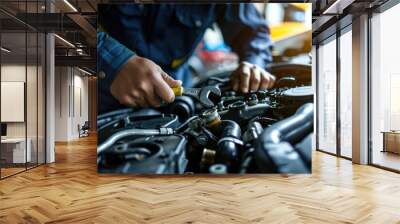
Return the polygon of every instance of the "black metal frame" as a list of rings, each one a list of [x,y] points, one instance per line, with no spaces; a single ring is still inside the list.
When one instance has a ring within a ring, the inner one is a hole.
[[[368,66],[367,73],[368,71],[367,78],[368,90],[368,94],[367,98],[368,98],[367,102],[368,112],[367,117],[368,121],[367,128],[368,135],[367,139],[368,143],[368,152],[367,159],[368,164],[373,164],[372,161],[372,156],[373,152],[372,145],[372,112],[371,114],[372,108],[372,98],[371,94],[372,90],[371,75],[372,67],[371,63],[372,47],[371,37],[372,37],[371,29],[371,25],[372,13],[368,12],[368,42],[368,51],[367,56]]]
[[[318,74],[319,66],[318,62],[319,60],[319,54],[318,52],[319,48],[319,44],[315,45],[315,64],[316,62],[315,69],[315,95],[314,102],[316,106],[315,107],[315,112],[316,110],[315,117],[315,123],[316,121],[315,130],[315,145],[317,151],[319,148],[319,140],[318,142],[319,136],[319,113],[318,101],[319,97],[319,78]]]
[[[28,129],[27,112],[27,91],[28,71],[28,30],[28,26],[25,22],[25,76],[24,95],[24,111],[25,131],[25,170],[27,170],[28,153],[27,152],[28,145],[27,136]],[[25,2],[25,12],[27,12],[27,2]],[[25,21],[27,17],[25,13]]]
[[[45,73],[44,80],[44,90],[45,88],[44,95],[44,137],[43,135],[44,141],[45,154],[44,157],[44,163],[45,165],[48,161],[47,160],[47,79],[48,75],[47,70],[47,41],[48,33],[46,32],[44,32],[44,75]],[[47,0],[45,0],[45,12],[48,13],[48,4]]]
[[[340,109],[341,99],[340,95],[341,87],[340,89],[341,81],[341,76],[340,49],[341,39],[340,41],[341,34],[342,33],[337,22],[336,39],[336,154],[341,157],[341,107]]]

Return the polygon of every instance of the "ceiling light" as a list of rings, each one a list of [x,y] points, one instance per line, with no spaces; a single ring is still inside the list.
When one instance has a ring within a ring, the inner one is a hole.
[[[73,48],[75,48],[75,45],[74,45],[70,42],[60,36],[56,34],[53,35],[62,41],[66,44]]]
[[[78,55],[88,55],[82,50],[84,49],[78,48],[77,47],[76,51]]]
[[[7,53],[10,53],[12,51],[4,47],[1,47],[1,49],[0,47],[1,51],[3,51]]]
[[[78,12],[78,10],[67,0],[63,0],[65,4],[67,4],[74,12]]]
[[[336,8],[338,3],[339,3],[340,0],[337,0],[326,9],[324,11],[322,14],[326,14],[331,13],[331,10]]]
[[[348,7],[348,6],[354,2],[354,0],[337,0],[332,4],[322,13],[323,15],[332,14],[342,14],[344,9]]]
[[[78,67],[78,71],[79,70],[84,73],[90,76],[94,75],[93,74],[85,70]]]

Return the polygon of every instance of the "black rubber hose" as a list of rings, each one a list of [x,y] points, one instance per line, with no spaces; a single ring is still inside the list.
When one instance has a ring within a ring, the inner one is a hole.
[[[313,118],[314,114],[313,107],[314,107],[312,103],[307,103],[302,106],[298,109],[294,115],[274,124],[268,128],[264,130],[264,131],[259,139],[261,143],[278,143],[284,141],[289,143],[294,144],[302,140],[306,136],[312,132],[313,128]]]
[[[256,143],[255,152],[255,160],[259,172],[299,173],[306,173],[310,172],[308,164],[304,161],[302,159],[298,152],[292,146],[303,139],[313,131],[313,103],[307,103],[298,109],[294,115],[274,124],[266,129],[263,132]]]
[[[194,105],[193,99],[187,96],[180,96],[175,98],[175,101],[167,106],[166,107],[168,113],[170,113],[178,115],[180,123],[181,122],[183,122],[194,115],[195,107],[195,103]]]
[[[237,162],[238,158],[238,150],[239,152],[238,144],[241,140],[241,131],[240,127],[236,122],[228,120],[222,120],[220,124],[216,127],[218,134],[219,132],[220,140],[218,143],[218,149],[216,152],[215,163],[225,164],[229,169]]]

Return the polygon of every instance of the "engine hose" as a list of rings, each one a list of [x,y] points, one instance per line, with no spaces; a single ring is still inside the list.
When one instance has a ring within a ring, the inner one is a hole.
[[[121,139],[130,136],[135,136],[156,135],[170,135],[174,133],[172,128],[161,128],[157,129],[130,129],[118,132],[109,137],[106,141],[97,147],[98,154],[110,147],[116,142]]]
[[[229,170],[233,164],[237,161],[238,157],[238,150],[239,152],[238,146],[243,144],[241,140],[241,131],[240,127],[236,122],[228,120],[222,120],[220,124],[216,127],[214,127],[214,131],[219,132],[220,139],[217,144],[218,145],[218,149],[215,156],[215,163],[225,164]]]
[[[186,121],[189,117],[193,116],[195,109],[195,105],[192,98],[187,96],[179,96],[175,98],[174,102],[165,107],[167,113],[174,114],[178,116],[180,122]]]
[[[298,109],[294,115],[274,124],[269,127],[261,134],[256,143],[255,152],[255,161],[260,172],[274,172],[278,171],[282,173],[305,173],[309,171],[297,151],[292,146],[303,139],[313,131],[313,103],[307,103]]]
[[[284,141],[286,141],[292,144],[296,143],[312,132],[313,128],[313,118],[314,114],[313,109],[313,103],[307,103],[302,106],[298,109],[294,115],[272,125],[268,128],[264,130],[259,139],[261,143],[278,143]]]

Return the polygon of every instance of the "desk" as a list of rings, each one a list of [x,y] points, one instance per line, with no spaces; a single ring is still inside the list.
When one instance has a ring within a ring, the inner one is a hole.
[[[25,138],[4,138],[6,139],[1,139],[1,156],[6,162],[7,163],[20,163],[31,162],[31,148],[32,142],[30,138],[27,138],[27,148],[25,152]]]
[[[381,152],[390,152],[398,154],[400,154],[400,131],[384,131],[380,133],[383,133],[383,151]]]

